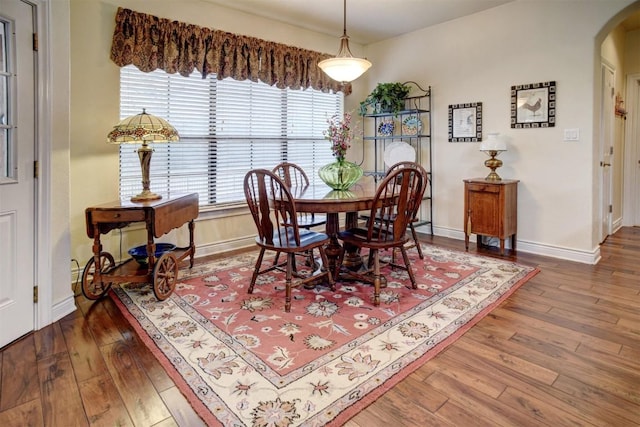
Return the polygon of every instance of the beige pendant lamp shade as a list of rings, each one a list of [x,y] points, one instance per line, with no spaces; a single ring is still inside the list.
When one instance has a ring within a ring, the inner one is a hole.
[[[142,185],[143,189],[141,193],[131,198],[131,201],[138,202],[161,199],[161,195],[154,193],[150,191],[150,181],[149,174],[151,157],[153,150],[148,143],[155,143],[174,142],[179,140],[179,135],[176,129],[165,120],[159,117],[149,114],[143,109],[142,113],[126,118],[119,122],[108,135],[107,140],[108,143],[116,144],[129,143],[142,145],[137,151],[140,161],[142,173]]]
[[[353,57],[349,47],[348,38],[346,31],[346,0],[344,0],[343,29],[343,34],[341,38],[340,47],[336,57],[321,61],[317,64],[322,70],[326,74],[333,79],[344,83],[351,82],[359,77],[371,67],[371,62],[365,59]]]

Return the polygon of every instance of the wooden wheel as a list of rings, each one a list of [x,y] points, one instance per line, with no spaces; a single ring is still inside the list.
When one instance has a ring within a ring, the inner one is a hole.
[[[153,290],[155,295],[158,300],[164,300],[169,297],[175,288],[178,276],[178,263],[174,254],[170,252],[166,252],[156,261],[153,271]]]
[[[104,282],[104,276],[101,275],[100,281],[96,282],[94,279],[96,270],[95,269],[95,258],[90,258],[85,267],[82,274],[82,291],[85,297],[92,300],[96,300],[104,296],[111,286],[111,282]],[[115,262],[113,256],[107,252],[100,252],[100,270],[101,274],[105,273],[115,266]]]

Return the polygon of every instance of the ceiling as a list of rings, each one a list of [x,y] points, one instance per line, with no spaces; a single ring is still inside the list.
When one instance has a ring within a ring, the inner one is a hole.
[[[351,41],[364,45],[472,14],[510,2],[515,0],[348,0],[346,6],[346,29]],[[341,36],[343,31],[343,0],[205,0],[229,8],[238,10],[336,37]]]
[[[364,45],[400,35],[496,7],[517,0],[348,0],[346,6],[346,21],[347,33],[352,42]],[[343,31],[343,9],[344,5],[342,0],[203,0],[229,8],[325,34],[339,38]],[[621,25],[627,31],[640,29],[640,11],[626,19]]]

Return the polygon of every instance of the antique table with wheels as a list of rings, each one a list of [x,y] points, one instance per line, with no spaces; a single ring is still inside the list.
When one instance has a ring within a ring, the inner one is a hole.
[[[179,263],[188,256],[192,268],[195,254],[194,235],[194,221],[198,214],[198,195],[194,193],[185,195],[165,197],[158,200],[139,202],[123,200],[87,208],[85,211],[87,235],[94,240],[93,249],[94,256],[87,262],[82,275],[82,292],[89,299],[98,299],[105,295],[113,283],[152,283],[156,299],[163,300],[169,297],[175,288],[177,282]],[[147,238],[146,246],[148,257],[146,265],[139,264],[133,257],[117,265],[111,254],[102,250],[100,236],[113,230],[125,227],[134,222],[142,222],[146,224]],[[188,222],[189,234],[189,246],[164,253],[157,258],[155,240],[173,229],[180,227]]]

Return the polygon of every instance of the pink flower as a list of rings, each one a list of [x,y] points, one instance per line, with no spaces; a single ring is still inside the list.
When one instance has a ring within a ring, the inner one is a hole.
[[[353,139],[354,133],[353,129],[351,127],[351,121],[352,117],[350,113],[344,113],[342,117],[335,115],[327,120],[329,126],[327,130],[323,132],[325,138],[331,142],[332,155],[340,161],[344,160],[347,151],[350,147],[351,140]]]

